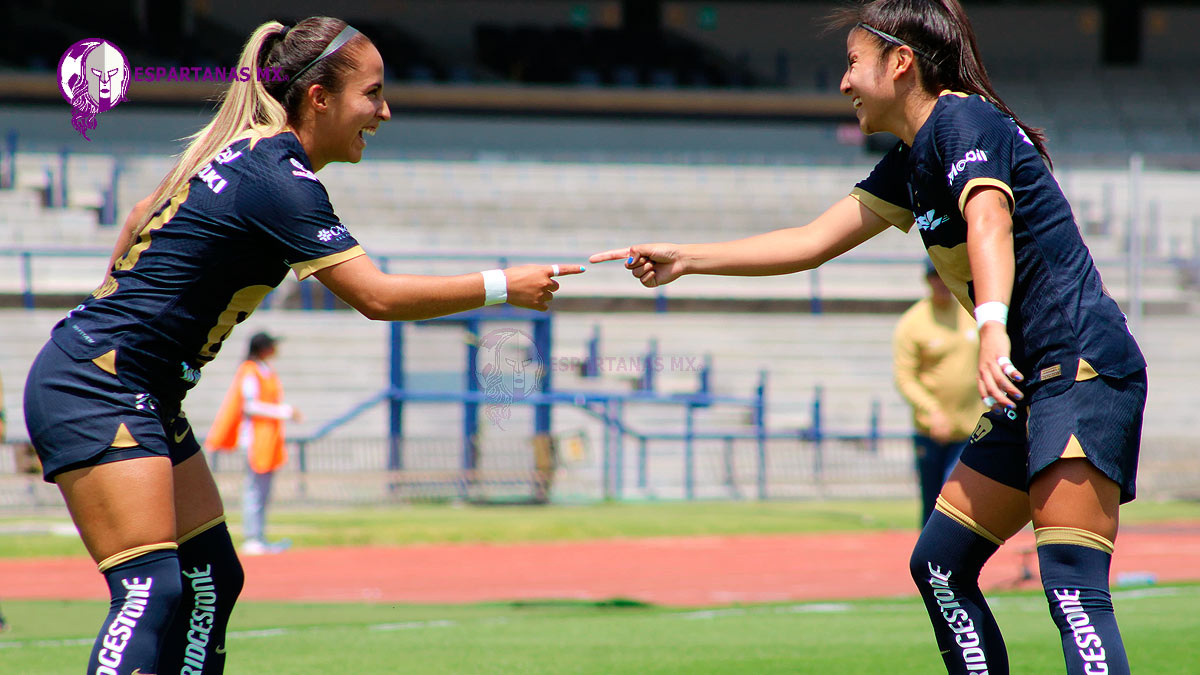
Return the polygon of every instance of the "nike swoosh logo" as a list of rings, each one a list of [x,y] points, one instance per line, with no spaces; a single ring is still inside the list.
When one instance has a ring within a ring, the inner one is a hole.
[[[174,443],[180,443],[185,439],[187,435],[190,430],[190,426],[184,426],[182,432],[173,432]]]
[[[221,645],[215,648],[215,652],[218,654],[225,654],[226,652],[224,645]]]

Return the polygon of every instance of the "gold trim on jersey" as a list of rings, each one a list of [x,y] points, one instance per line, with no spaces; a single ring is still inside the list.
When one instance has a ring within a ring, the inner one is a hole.
[[[851,190],[850,195],[854,199],[887,222],[907,233],[911,228],[915,221],[911,210],[888,202],[860,188],[856,187]]]
[[[998,546],[1003,545],[1004,541],[994,535],[984,528],[971,518],[951,504],[943,496],[939,495],[935,503],[935,509],[939,511],[984,538]]]
[[[159,229],[172,219],[187,199],[190,191],[190,183],[185,183],[179,191],[171,197],[166,206],[142,228],[134,245],[121,257],[114,262],[112,271],[128,270],[134,267],[141,255],[151,245],[151,235],[153,231]],[[110,272],[100,287],[93,291],[92,296],[98,299],[106,297],[114,293],[118,288],[118,282],[112,276]]]
[[[117,375],[116,366],[116,350],[113,349],[92,360],[95,365],[106,372],[113,375]]]
[[[215,324],[209,331],[206,344],[198,351],[197,360],[202,363],[207,363],[215,357],[221,343],[229,336],[236,325],[244,320],[253,312],[272,289],[269,285],[252,285],[243,288],[233,294],[225,310],[219,315]]]
[[[182,545],[185,542],[226,521],[225,513],[217,517],[183,535],[178,538],[178,544]]]
[[[1035,538],[1035,545],[1039,547],[1044,545],[1055,544],[1066,544],[1082,546],[1102,551],[1111,555],[1114,549],[1114,543],[1095,533],[1082,529],[1070,527],[1041,527],[1034,530]]]
[[[959,212],[965,217],[965,210],[966,203],[970,196],[971,192],[977,188],[988,187],[994,187],[1000,189],[1007,194],[1009,205],[1010,216],[1015,208],[1015,200],[1011,187],[1002,181],[994,178],[984,177],[977,177],[968,181],[961,192],[958,203]]]
[[[1064,450],[1060,456],[1061,459],[1084,458],[1088,458],[1083,449],[1076,436],[1073,433],[1069,438]]]
[[[971,94],[963,92],[956,91],[945,89],[940,92],[938,96],[952,95],[961,98],[968,98]]]
[[[178,544],[174,542],[164,542],[160,543],[138,546],[122,551],[107,558],[98,563],[98,569],[102,574],[112,568],[146,554],[160,550],[178,550]]]
[[[968,292],[968,285],[973,278],[968,257],[966,243],[964,242],[953,247],[935,245],[928,247],[927,252],[942,280],[964,308],[973,311],[974,305]]]
[[[140,444],[132,435],[125,423],[121,423],[118,428],[113,440],[109,445],[113,448],[127,448],[136,447]]]
[[[1076,379],[1076,381],[1084,381],[1098,377],[1098,373],[1090,363],[1081,358],[1079,362]]]
[[[292,266],[298,280],[302,280],[323,269],[366,254],[359,244],[347,250],[311,260],[297,263]]]

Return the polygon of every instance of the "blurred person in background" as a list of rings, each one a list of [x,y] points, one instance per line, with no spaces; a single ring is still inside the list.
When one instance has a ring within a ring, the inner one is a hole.
[[[847,70],[839,88],[851,101],[863,133],[890,132],[900,139],[865,180],[811,223],[729,242],[698,244],[648,243],[593,254],[591,262],[621,259],[645,287],[658,287],[687,274],[762,276],[812,269],[894,226],[907,231],[915,224],[938,273],[965,309],[974,310],[979,336],[977,391],[988,412],[980,419],[916,544],[909,569],[923,598],[948,673],[1010,672],[1003,637],[978,585],[979,571],[1002,543],[1032,521],[1043,588],[1060,638],[1068,675],[1130,673],[1108,586],[1120,505],[1133,499],[1147,386],[1146,363],[1117,303],[1107,294],[1066,199],[1053,174],[1042,132],[1022,122],[992,89],[969,21],[958,0],[875,0],[836,12],[833,24],[847,28]]]
[[[235,69],[250,76],[233,79],[211,123],[198,132],[152,195],[135,206],[119,234],[103,284],[52,329],[51,338],[32,364],[25,390],[26,425],[42,464],[44,480],[58,485],[85,546],[110,588],[110,606],[89,658],[88,673],[223,673],[226,657],[225,630],[245,576],[228,532],[219,491],[182,408],[182,400],[232,332],[291,271],[301,280],[313,275],[343,301],[371,320],[423,320],[503,302],[544,312],[559,286],[554,276],[582,273],[580,265],[529,265],[451,276],[385,274],[374,264],[335,213],[317,173],[331,162],[359,162],[369,138],[391,115],[383,93],[383,61],[373,42],[341,20],[314,16],[289,27],[273,21],[262,24],[249,36]]]
[[[978,336],[974,319],[953,296],[931,263],[926,263],[924,276],[931,293],[910,307],[900,318],[893,335],[893,366],[896,386],[913,409],[915,466],[919,482],[922,507],[919,523],[922,528],[933,512],[938,495],[956,463],[980,416],[985,410],[980,401],[974,370],[978,362]]]
[[[274,474],[286,464],[285,421],[302,422],[302,413],[284,401],[282,382],[272,364],[278,354],[279,339],[261,331],[252,336],[249,342],[247,358],[239,367],[205,441],[206,447],[215,452],[241,450],[246,458],[246,474],[243,494],[244,542],[240,551],[248,556],[282,552],[290,546],[290,541],[268,542],[265,535],[266,514]]]

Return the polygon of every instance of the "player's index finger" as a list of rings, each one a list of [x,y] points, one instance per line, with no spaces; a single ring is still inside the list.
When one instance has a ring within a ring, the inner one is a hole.
[[[630,254],[630,248],[621,248],[593,254],[589,258],[589,262],[595,263],[628,258]]]
[[[579,265],[562,265],[556,264],[551,266],[551,277],[579,274],[582,273],[586,270],[586,267]]]

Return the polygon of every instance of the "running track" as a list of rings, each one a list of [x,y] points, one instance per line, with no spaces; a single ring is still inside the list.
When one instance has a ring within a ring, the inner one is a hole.
[[[696,606],[914,595],[916,591],[907,569],[916,531],[817,535],[676,537],[498,545],[448,545],[381,548],[300,549],[273,556],[243,558],[247,579],[242,599],[339,602],[444,603],[553,599],[597,600],[623,598],[670,606]],[[1192,524],[1122,530],[1113,563],[1114,582],[1124,573],[1150,572],[1161,582],[1200,580],[1200,533]],[[109,599],[106,585],[89,560],[77,558],[0,559],[0,599]],[[1032,533],[1023,531],[1002,547],[983,572],[982,588],[1039,588]],[[1027,568],[1033,579],[1020,580]]]

